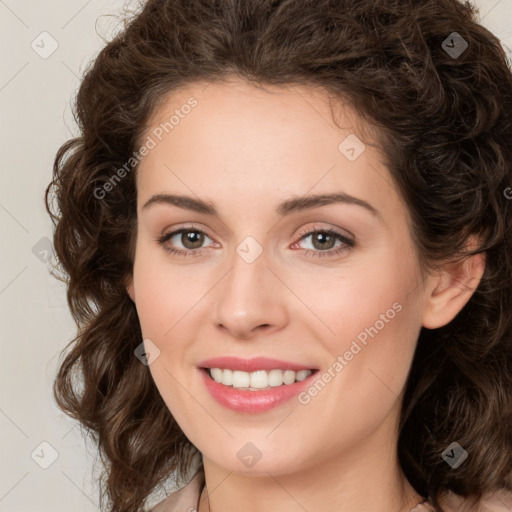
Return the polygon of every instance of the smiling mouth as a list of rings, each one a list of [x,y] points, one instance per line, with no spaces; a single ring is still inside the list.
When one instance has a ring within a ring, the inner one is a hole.
[[[318,371],[317,369],[287,370],[276,369],[248,372],[223,368],[209,368],[205,367],[201,369],[214,381],[227,387],[249,391],[259,391],[291,385],[304,380]]]

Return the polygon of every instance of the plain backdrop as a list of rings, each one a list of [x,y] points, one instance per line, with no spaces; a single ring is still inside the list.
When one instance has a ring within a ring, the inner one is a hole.
[[[122,15],[125,8],[138,9],[139,1],[121,0],[0,0],[0,127],[1,153],[0,224],[1,228],[0,309],[2,344],[0,398],[1,459],[0,480],[0,512],[99,512],[96,480],[102,467],[94,464],[97,454],[92,443],[84,440],[78,426],[58,409],[53,399],[51,388],[61,351],[74,335],[75,327],[67,307],[64,285],[49,275],[48,268],[52,261],[51,224],[44,208],[43,197],[45,188],[50,180],[54,156],[61,144],[78,133],[70,109],[85,66],[101,48],[123,25],[113,14]],[[480,8],[480,21],[498,36],[510,57],[512,45],[512,0],[478,0],[473,3]],[[162,499],[160,493],[151,503]]]

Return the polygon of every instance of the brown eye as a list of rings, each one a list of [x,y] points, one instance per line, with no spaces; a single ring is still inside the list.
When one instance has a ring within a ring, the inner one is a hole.
[[[327,250],[333,248],[336,242],[337,238],[334,236],[325,232],[319,232],[314,233],[310,235],[312,240],[313,245],[316,249],[323,250]]]
[[[351,249],[355,246],[355,241],[332,229],[314,229],[304,233],[303,233],[299,241],[292,246],[304,249],[306,255],[313,257],[330,257],[338,256]],[[300,247],[305,239],[310,239],[311,248],[306,248]],[[336,246],[336,242],[340,242],[337,248]]]
[[[180,240],[186,249],[196,249],[202,246],[204,242],[204,237],[205,237],[204,233],[196,230],[183,230],[181,233],[181,238]]]
[[[200,229],[192,228],[183,228],[164,235],[156,241],[168,252],[175,255],[186,256],[197,256],[202,253],[203,245],[206,238],[210,239],[205,232]],[[183,248],[179,248],[180,244]]]

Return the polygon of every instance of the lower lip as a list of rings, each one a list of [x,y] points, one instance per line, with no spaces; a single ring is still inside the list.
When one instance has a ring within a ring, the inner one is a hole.
[[[230,409],[238,412],[255,413],[267,411],[294,397],[310,384],[312,378],[316,375],[316,371],[302,381],[297,382],[289,385],[283,385],[276,387],[259,391],[251,391],[223,385],[217,382],[211,378],[208,370],[200,369],[204,383],[212,396],[218,403]]]

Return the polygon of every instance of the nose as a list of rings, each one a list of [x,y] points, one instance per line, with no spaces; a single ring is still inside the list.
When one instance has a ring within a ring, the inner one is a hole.
[[[282,283],[268,267],[268,262],[264,251],[255,261],[250,263],[236,253],[233,255],[232,266],[217,288],[215,299],[214,322],[218,329],[224,330],[234,338],[248,340],[264,332],[269,333],[282,329],[288,323],[288,316],[285,302],[286,298]]]

